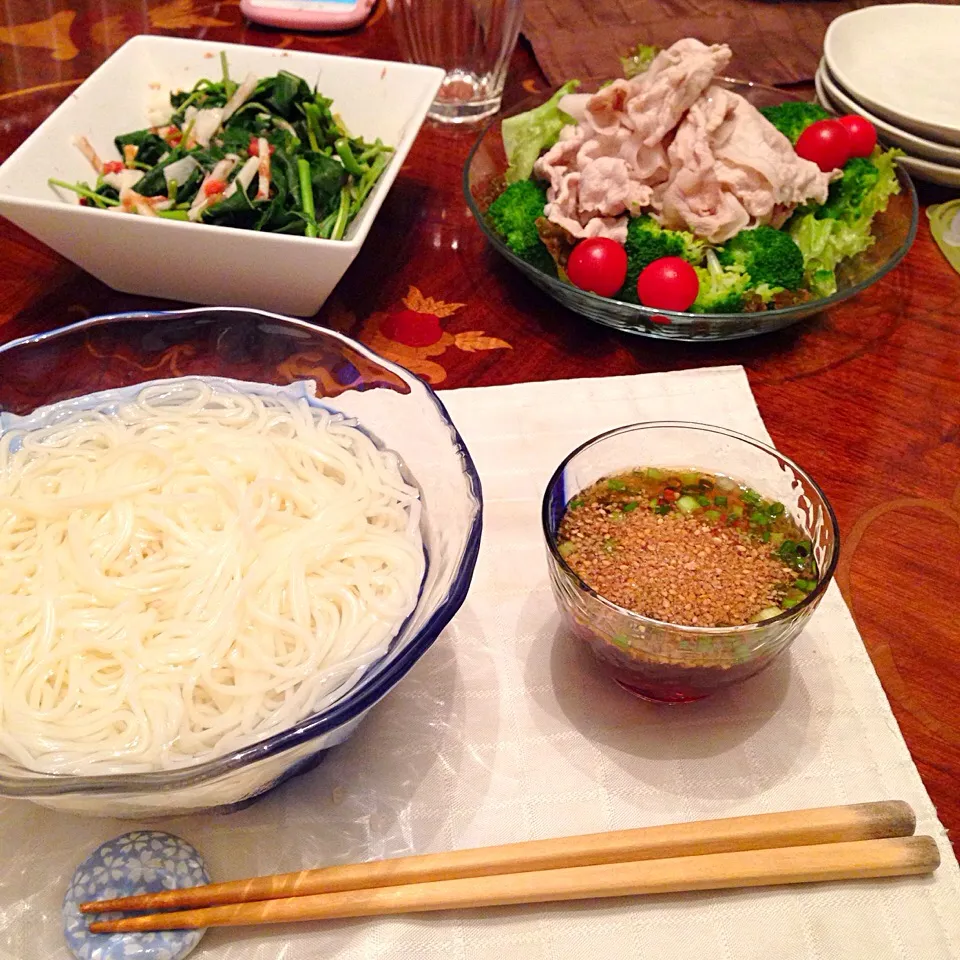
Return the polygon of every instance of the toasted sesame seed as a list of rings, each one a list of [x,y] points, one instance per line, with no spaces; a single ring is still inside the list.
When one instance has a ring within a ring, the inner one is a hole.
[[[654,619],[682,625],[715,627],[750,623],[763,609],[778,606],[777,589],[797,575],[764,544],[750,539],[738,530],[716,527],[693,516],[674,511],[661,516],[646,508],[636,509],[613,520],[603,507],[594,501],[566,514],[561,525],[560,540],[573,540],[577,547],[565,558],[568,565],[597,593],[618,605]]]

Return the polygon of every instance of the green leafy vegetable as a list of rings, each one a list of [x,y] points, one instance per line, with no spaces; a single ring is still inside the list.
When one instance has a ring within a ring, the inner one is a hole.
[[[93,189],[85,184],[64,185],[82,197],[81,202],[98,207],[117,206],[137,212],[146,201],[156,214],[172,219],[188,219],[245,229],[341,239],[390,161],[393,150],[378,139],[372,144],[352,135],[332,110],[332,101],[314,90],[301,78],[283,69],[274,76],[239,84],[230,77],[226,56],[221,56],[222,80],[200,79],[191,90],[170,93],[170,102],[174,112],[169,125],[154,129],[136,130],[114,138],[127,170],[114,160],[107,163]],[[176,177],[167,178],[167,167],[191,157]],[[139,180],[130,183],[129,166],[145,170]],[[213,108],[223,108],[230,100],[232,113],[225,119]],[[116,184],[120,183],[134,200],[121,199]],[[137,148],[133,161],[123,151],[132,146]],[[260,157],[264,141],[271,156]],[[93,145],[81,144],[89,157]],[[243,182],[236,180],[246,165]]]
[[[871,231],[874,216],[887,207],[891,195],[900,192],[895,166],[896,158],[901,152],[896,150],[876,150],[869,160],[859,163],[852,159],[845,167],[843,179],[836,182],[837,190],[833,192],[824,206],[813,210],[799,211],[788,221],[787,230],[803,254],[806,286],[818,297],[830,296],[837,290],[836,269],[840,262],[869,248],[876,241]]]
[[[701,313],[716,313],[737,312],[743,308],[744,298],[750,288],[750,278],[740,265],[722,266],[714,250],[707,251],[705,267],[695,266],[699,282],[699,292],[690,311]]]
[[[636,48],[626,56],[620,58],[624,76],[629,80],[646,71],[654,59],[660,51],[659,47],[651,45],[638,44]]]
[[[534,164],[541,152],[555,144],[563,127],[573,122],[573,118],[559,109],[559,100],[579,87],[580,81],[571,80],[560,88],[549,100],[532,110],[504,119],[501,125],[501,132],[508,165],[505,175],[506,183],[511,184],[528,179],[532,175]]]

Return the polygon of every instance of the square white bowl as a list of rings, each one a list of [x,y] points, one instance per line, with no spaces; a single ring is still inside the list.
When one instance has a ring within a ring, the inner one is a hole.
[[[445,72],[437,67],[214,42],[143,35],[132,38],[102,64],[0,167],[0,213],[110,287],[123,292],[211,305],[248,306],[303,316],[315,314],[354,259],[419,130]],[[396,152],[342,241],[335,241],[111,213],[70,202],[47,183],[51,177],[71,182],[94,179],[90,165],[70,141],[76,135],[86,136],[104,159],[119,158],[112,141],[116,135],[148,126],[148,108],[170,90],[189,89],[202,77],[220,78],[220,52],[227,55],[231,77],[239,80],[249,72],[265,78],[283,69],[302,77],[329,99],[351,133],[394,146]]]

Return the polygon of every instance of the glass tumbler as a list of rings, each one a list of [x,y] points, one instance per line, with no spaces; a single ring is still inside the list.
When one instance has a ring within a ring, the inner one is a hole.
[[[499,110],[509,61],[517,40],[522,19],[523,0],[387,0],[395,35],[403,57],[411,62],[442,67],[447,73],[428,115],[431,119],[455,124],[475,122],[491,116]]]

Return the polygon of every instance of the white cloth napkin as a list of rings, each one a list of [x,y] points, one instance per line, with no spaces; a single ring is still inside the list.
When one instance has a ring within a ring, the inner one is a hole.
[[[574,446],[607,428],[638,420],[687,419],[714,422],[769,441],[741,367],[449,391],[442,395],[481,471],[486,509],[482,550],[472,590],[458,617],[402,683],[320,767],[238,813],[152,822],[191,841],[204,853],[214,879],[225,879],[357,860],[668,822],[893,798],[907,800],[918,813],[918,830],[937,837],[944,863],[933,877],[721,892],[339,922],[209,931],[194,955],[205,960],[490,960],[580,960],[654,957],[658,960],[954,960],[960,957],[960,871],[847,610],[835,586],[789,654],[757,678],[708,700],[686,706],[658,707],[637,701],[600,677],[575,643],[562,632],[548,587],[539,515],[541,493],[555,466]],[[10,801],[0,803],[0,959],[7,960],[67,959],[59,916],[64,887],[75,866],[101,842],[136,826],[130,822],[81,819]]]

